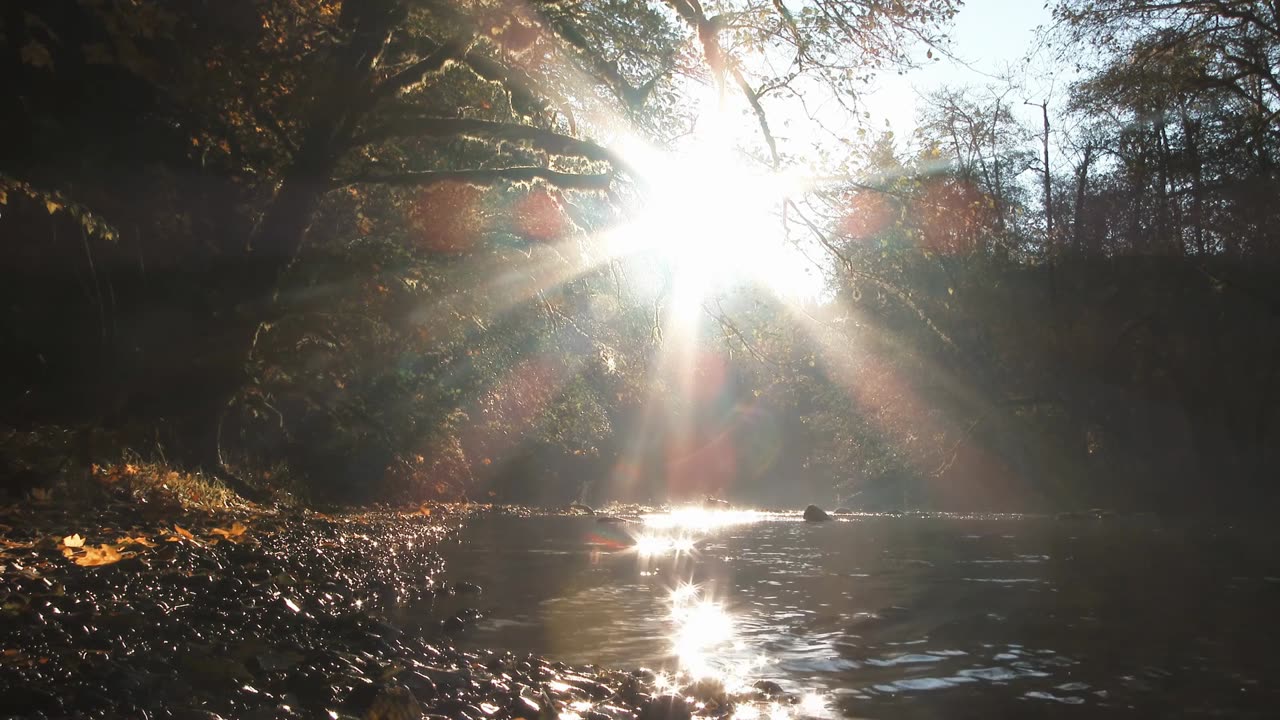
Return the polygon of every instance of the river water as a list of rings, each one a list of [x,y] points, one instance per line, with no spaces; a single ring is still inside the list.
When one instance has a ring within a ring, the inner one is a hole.
[[[440,603],[431,612],[447,615],[455,602],[480,608],[486,619],[459,635],[459,644],[541,654],[571,663],[650,668],[674,686],[708,675],[739,689],[764,678],[804,699],[781,714],[822,717],[1183,716],[1278,717],[1280,707],[1280,544],[1267,535],[1219,524],[1175,524],[1155,518],[1066,519],[1007,516],[851,516],[820,524],[802,522],[796,514],[690,512],[648,517],[643,524],[613,525],[588,517],[478,518],[442,550],[450,578],[482,584],[484,593]]]

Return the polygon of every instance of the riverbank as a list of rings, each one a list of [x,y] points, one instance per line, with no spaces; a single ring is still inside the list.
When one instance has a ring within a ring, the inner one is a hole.
[[[415,509],[336,513],[265,509],[226,495],[199,503],[173,503],[117,495],[86,504],[39,497],[0,509],[0,580],[4,585],[0,646],[0,715],[11,717],[276,718],[312,717],[390,719],[442,716],[453,718],[653,718],[651,674],[566,665],[535,657],[456,649],[451,635],[474,618],[465,610],[445,620],[395,624],[386,620],[388,609],[482,589],[452,581],[433,547],[474,514],[528,512],[475,504],[434,504]],[[728,705],[711,703],[695,709],[711,715],[726,712]],[[679,701],[670,717],[688,716]]]

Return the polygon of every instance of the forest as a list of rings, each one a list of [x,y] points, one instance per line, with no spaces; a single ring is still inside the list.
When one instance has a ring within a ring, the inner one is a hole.
[[[1272,2],[1241,0],[1058,0],[1043,39],[1076,73],[1050,99],[1008,82],[931,92],[909,138],[860,122],[860,99],[877,77],[943,54],[960,0],[719,0],[8,0],[0,19],[0,474],[12,496],[68,491],[146,462],[207,474],[255,500],[351,504],[449,499],[543,505],[612,500],[651,503],[718,497],[757,506],[839,502],[856,508],[1014,511],[1256,509],[1276,499],[1280,463],[1280,12]],[[734,177],[789,178],[786,189],[755,198]],[[724,111],[721,127],[700,113],[699,97]],[[662,169],[673,151],[687,164]]]

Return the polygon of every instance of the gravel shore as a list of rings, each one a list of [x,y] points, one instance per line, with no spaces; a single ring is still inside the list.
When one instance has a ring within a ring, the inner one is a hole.
[[[569,666],[537,657],[457,650],[451,638],[479,615],[465,610],[447,618],[408,626],[387,621],[386,610],[412,603],[428,604],[441,595],[481,591],[468,583],[447,583],[433,545],[457,530],[469,513],[518,511],[471,505],[435,505],[415,511],[384,511],[327,515],[308,511],[265,511],[243,508],[209,512],[114,503],[88,510],[25,503],[0,510],[0,575],[4,586],[0,643],[0,716],[32,718],[94,717],[181,718],[495,718],[614,720],[725,714],[732,705],[713,694],[700,703],[655,694],[652,673]]]

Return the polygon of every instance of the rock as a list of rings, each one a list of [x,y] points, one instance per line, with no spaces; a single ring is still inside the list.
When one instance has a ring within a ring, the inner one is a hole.
[[[639,720],[691,720],[692,714],[687,702],[683,697],[676,695],[661,695],[650,700],[640,712]]]
[[[597,516],[597,522],[601,523],[620,524],[626,524],[632,521],[627,520],[627,519],[614,516]]]
[[[681,692],[684,696],[707,704],[723,705],[727,702],[728,696],[723,682],[714,678],[702,678],[684,687]]]
[[[509,715],[513,718],[522,718],[525,720],[536,720],[541,717],[541,708],[537,702],[527,697],[521,696],[516,696],[512,700],[507,709]]]
[[[783,689],[777,682],[766,680],[760,680],[753,684],[754,688],[765,696],[778,696],[784,693]]]
[[[709,509],[727,510],[731,508],[730,502],[720,499],[711,497],[707,497],[704,501],[704,508]]]
[[[478,594],[482,592],[482,588],[477,584],[467,581],[462,581],[452,584],[453,591],[458,594]]]
[[[582,693],[596,700],[602,700],[609,697],[614,693],[606,685],[592,679],[576,675],[562,675],[561,681],[573,687]]]
[[[417,698],[427,700],[434,699],[438,694],[437,685],[429,676],[417,671],[413,671],[398,676],[398,680],[412,691]]]
[[[849,515],[853,514],[853,510],[847,507],[842,506],[835,509],[832,513],[834,515]]]
[[[402,685],[390,685],[380,689],[372,703],[363,714],[364,720],[416,720],[422,716],[423,712],[422,705],[408,688]]]
[[[578,514],[595,515],[596,513],[594,509],[587,505],[580,503],[572,503],[567,508],[571,514]]]
[[[443,621],[443,628],[447,631],[451,631],[458,630],[477,621],[483,617],[483,613],[476,609],[472,608],[467,608],[460,611],[453,616]]]
[[[803,519],[808,522],[819,522],[831,520],[831,516],[827,514],[824,510],[815,505],[810,505],[804,510]]]

